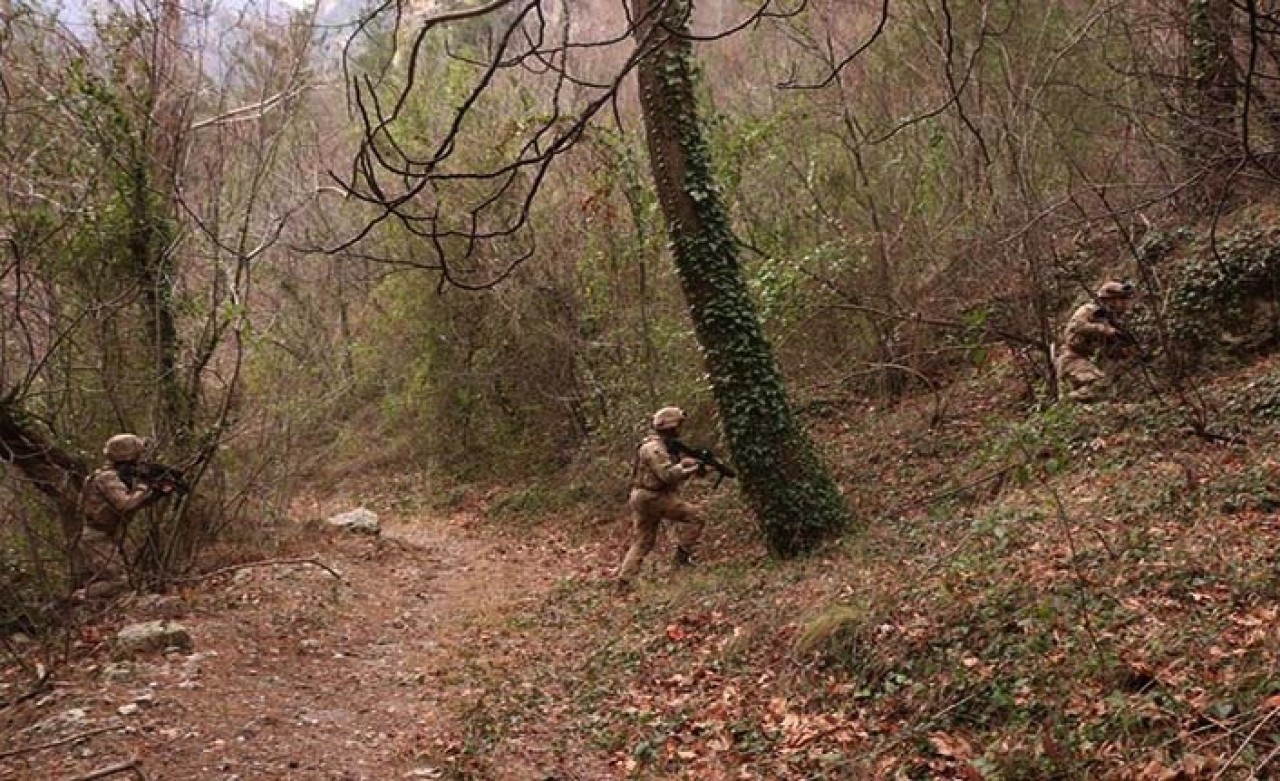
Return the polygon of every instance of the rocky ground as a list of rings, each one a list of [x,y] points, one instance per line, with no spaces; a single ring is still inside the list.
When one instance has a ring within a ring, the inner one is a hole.
[[[466,513],[449,518],[401,518],[385,523],[381,536],[326,530],[305,535],[288,558],[302,561],[237,568],[165,597],[134,598],[107,616],[88,621],[72,641],[71,663],[55,670],[42,690],[0,711],[0,779],[7,781],[88,779],[115,769],[111,777],[184,780],[317,779],[367,780],[450,777],[461,744],[449,716],[465,705],[468,684],[452,674],[454,662],[486,653],[484,647],[458,647],[464,628],[541,600],[563,577],[591,576],[604,565],[605,552],[530,545],[485,529],[478,515]],[[126,624],[155,619],[175,620],[189,631],[191,646],[115,660],[116,632]],[[507,779],[556,777],[554,768],[543,767],[535,745],[522,757],[511,756]],[[25,694],[40,655],[29,647],[30,668],[7,670],[0,699],[11,701]]]

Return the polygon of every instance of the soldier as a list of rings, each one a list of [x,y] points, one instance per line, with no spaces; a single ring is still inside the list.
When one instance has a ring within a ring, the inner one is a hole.
[[[663,407],[653,415],[651,423],[653,431],[640,445],[634,462],[628,503],[633,513],[632,543],[616,575],[621,586],[627,587],[638,572],[643,560],[653,549],[663,519],[676,523],[677,546],[674,559],[675,566],[686,566],[692,563],[693,547],[702,533],[704,522],[697,516],[693,506],[677,497],[678,490],[688,478],[700,471],[700,462],[690,457],[675,459],[669,446],[678,436],[687,414],[677,407]]]
[[[1107,376],[1094,362],[1097,355],[1109,347],[1115,346],[1124,336],[1119,321],[1131,307],[1136,294],[1134,287],[1128,282],[1108,281],[1099,287],[1095,293],[1096,300],[1083,304],[1074,311],[1065,328],[1062,347],[1054,362],[1060,391],[1065,391],[1068,399],[1081,402],[1096,402],[1107,383]]]
[[[77,594],[80,598],[101,599],[114,596],[128,589],[127,561],[124,551],[128,522],[131,516],[143,507],[164,497],[173,490],[173,486],[164,483],[153,488],[136,479],[135,470],[146,448],[146,440],[132,434],[118,434],[107,440],[103,450],[107,462],[86,480],[81,495],[81,507],[85,523],[76,544]]]

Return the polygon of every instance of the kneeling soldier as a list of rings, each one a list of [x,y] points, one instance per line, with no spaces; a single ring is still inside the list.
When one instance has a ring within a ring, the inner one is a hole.
[[[1119,321],[1132,305],[1135,294],[1133,286],[1126,282],[1109,281],[1099,287],[1095,294],[1097,300],[1086,303],[1076,309],[1065,327],[1061,349],[1055,360],[1055,368],[1060,390],[1071,400],[1083,402],[1097,401],[1107,382],[1107,374],[1094,362],[1097,356],[1122,341],[1123,333]]]
[[[136,479],[135,470],[146,449],[146,440],[132,434],[118,434],[108,439],[103,450],[107,462],[86,480],[81,495],[81,502],[84,524],[76,545],[75,562],[78,596],[101,600],[119,594],[128,589],[127,557],[124,550],[129,519],[141,508],[164,497],[172,490],[172,485],[150,486]]]

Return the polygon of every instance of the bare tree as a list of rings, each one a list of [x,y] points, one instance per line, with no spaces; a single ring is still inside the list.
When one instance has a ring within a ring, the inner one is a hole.
[[[109,432],[128,430],[161,437],[168,458],[176,458],[198,483],[235,427],[253,268],[278,242],[289,217],[314,194],[313,180],[273,178],[299,102],[292,99],[306,89],[310,28],[304,19],[283,36],[276,21],[237,51],[271,51],[264,78],[235,81],[202,72],[186,29],[196,10],[167,2],[154,9],[107,8],[89,36],[74,35],[51,18],[25,18],[13,47],[0,47],[0,68],[10,100],[0,106],[3,133],[0,185],[0,240],[0,458],[30,487],[51,498],[69,542],[78,531],[77,500],[80,482]],[[242,499],[233,496],[224,507],[213,496],[161,505],[148,525],[145,567],[160,580],[187,566]]]
[[[587,134],[596,115],[616,101],[625,78],[636,70],[652,169],[681,282],[733,456],[742,468],[742,483],[772,551],[785,556],[803,552],[845,527],[849,513],[792,409],[739,267],[738,246],[720,199],[697,108],[689,1],[635,2],[610,9],[600,3],[590,9],[540,0],[500,0],[471,9],[435,14],[417,22],[405,51],[390,60],[406,64],[396,83],[381,87],[367,74],[353,77],[353,96],[365,133],[345,188],[374,213],[354,241],[366,239],[378,228],[393,224],[420,241],[426,258],[389,257],[387,261],[437,271],[443,284],[475,289],[496,285],[536,253],[535,237],[527,230],[530,207],[553,163]],[[407,118],[407,106],[427,66],[428,35],[458,23],[491,24],[493,46],[462,53],[475,60],[478,77],[437,134]],[[525,74],[548,83],[539,117],[500,164],[469,162],[458,153],[477,140],[468,130],[497,81]],[[574,38],[571,12],[589,14],[624,11],[620,25],[594,39]],[[611,69],[592,72],[581,60],[589,49],[612,47],[631,38],[635,48],[618,57]],[[772,14],[766,1],[732,28],[740,29]],[[400,33],[402,5],[386,5],[394,38]]]

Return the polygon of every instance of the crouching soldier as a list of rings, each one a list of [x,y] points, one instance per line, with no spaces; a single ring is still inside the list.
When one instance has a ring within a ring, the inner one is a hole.
[[[1064,329],[1063,342],[1054,363],[1060,391],[1073,401],[1090,402],[1099,400],[1108,383],[1106,374],[1095,362],[1099,354],[1122,343],[1124,336],[1120,320],[1131,308],[1136,292],[1129,282],[1109,281],[1100,286],[1095,293],[1096,300],[1083,304],[1075,310]]]
[[[640,445],[634,462],[628,503],[633,513],[632,542],[617,574],[620,586],[628,587],[639,571],[644,558],[653,550],[663,519],[674,523],[677,542],[674,563],[678,566],[691,564],[694,546],[702,533],[704,524],[692,505],[678,498],[678,492],[688,478],[700,472],[700,464],[695,458],[687,457],[678,459],[673,456],[674,442],[686,417],[684,411],[676,407],[664,407],[653,415],[651,425],[653,432]]]
[[[146,440],[132,434],[118,434],[108,439],[103,450],[107,462],[85,481],[81,496],[81,505],[84,521],[75,549],[74,565],[79,597],[90,599],[106,599],[124,592],[129,586],[125,548],[129,520],[138,510],[168,495],[173,487],[167,484],[151,487],[137,478],[135,471],[146,448]]]

